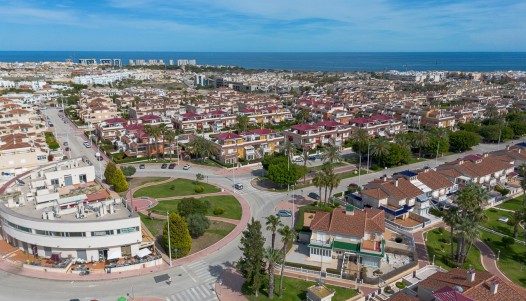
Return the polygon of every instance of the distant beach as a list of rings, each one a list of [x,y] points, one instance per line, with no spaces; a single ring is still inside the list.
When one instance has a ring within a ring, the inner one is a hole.
[[[297,53],[249,52],[122,52],[75,51],[0,51],[0,62],[33,62],[56,61],[63,62],[69,59],[76,63],[81,58],[110,59],[121,59],[123,65],[128,65],[130,59],[137,60],[162,59],[166,65],[172,59],[176,65],[178,59],[196,59],[198,65],[231,66],[237,66],[249,69],[293,70],[310,71],[384,71],[388,70],[409,71],[442,71],[440,70],[471,72],[518,71],[526,71],[526,52],[369,52],[315,53],[301,52]]]

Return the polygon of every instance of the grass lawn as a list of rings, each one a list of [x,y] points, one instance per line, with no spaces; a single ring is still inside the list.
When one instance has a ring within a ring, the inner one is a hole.
[[[213,213],[214,208],[219,207],[223,208],[225,210],[224,214],[217,216],[232,219],[239,220],[241,219],[242,211],[241,206],[235,197],[231,196],[224,196],[207,196],[199,198],[201,200],[210,202],[211,205],[208,211],[207,216],[215,216]],[[149,210],[155,212],[161,212],[166,213],[166,211],[175,212],[177,211],[177,205],[180,201],[180,199],[171,200],[161,201],[154,207]]]
[[[513,227],[504,222],[498,221],[499,218],[503,217],[507,217],[511,219],[513,213],[501,210],[493,208],[489,208],[491,209],[486,210],[486,215],[488,219],[483,225],[485,227],[509,236],[513,236]],[[525,240],[523,235],[524,229],[519,227],[519,232],[518,239]]]
[[[434,230],[427,232],[427,240],[426,244],[429,256],[430,261],[434,260],[433,259],[433,255],[435,255],[435,265],[441,266],[447,270],[449,270],[454,267],[449,265],[449,261],[448,257],[451,251],[450,238],[450,234],[448,231],[444,231],[441,235],[438,229],[434,229]],[[470,263],[476,270],[484,271],[480,259],[480,251],[473,245],[463,267],[468,268]],[[454,253],[456,251],[456,244],[457,246],[456,239],[453,244]]]
[[[358,176],[358,172],[357,170],[355,171],[349,171],[337,174],[340,178],[341,179],[356,177]],[[363,175],[368,173],[365,169],[361,169],[360,174]]]
[[[523,204],[523,202],[524,196],[520,196],[505,202],[497,206],[498,207],[510,210],[517,211],[524,207]]]
[[[197,194],[194,190],[196,185],[193,183],[196,181],[185,179],[180,178],[169,182],[157,185],[142,188],[135,192],[133,196],[138,197],[146,196],[154,198],[165,198],[175,196],[182,196],[193,195]],[[212,185],[206,183],[200,182],[199,185],[204,187],[203,194],[208,193],[220,192],[220,189]],[[171,188],[172,186],[176,187],[172,190]]]
[[[147,183],[158,182],[159,182],[170,179],[168,178],[170,177],[142,177],[138,178],[132,178],[129,180],[129,184],[131,188],[141,186]]]
[[[205,234],[200,237],[196,239],[193,239],[190,254],[197,252],[206,248],[212,245],[223,238],[231,232],[235,227],[235,225],[228,223],[217,221],[210,221],[210,228],[206,230]]]
[[[279,275],[275,275],[275,291],[274,299],[292,301],[301,301],[306,299],[306,294],[307,288],[315,284],[315,282],[294,278],[284,277],[283,282],[283,298],[279,299],[279,284],[280,279]],[[345,301],[357,295],[356,291],[352,289],[329,285],[325,285],[330,289],[334,289],[336,292],[332,300],[335,301]],[[261,290],[258,298],[252,295],[245,295],[250,301],[269,300],[267,293],[268,293],[268,276],[265,276],[266,280],[264,286]]]
[[[147,228],[152,234],[155,237],[162,234],[164,225],[166,224],[166,221],[158,219],[150,219],[148,216],[141,213],[138,213],[141,219],[141,220]]]
[[[522,266],[526,264],[526,246],[516,243],[510,246],[505,247],[501,242],[501,237],[492,234],[485,231],[481,231],[481,239],[493,250],[496,255],[500,249],[498,265],[500,270],[515,283],[523,287],[526,287],[526,266]]]
[[[314,167],[309,167],[307,163],[307,166],[309,171],[314,171],[321,170],[323,166],[324,165],[312,166]],[[332,164],[332,167],[335,168],[345,166],[349,164],[341,162],[340,162],[336,162]],[[299,164],[302,166],[303,166],[303,164]]]

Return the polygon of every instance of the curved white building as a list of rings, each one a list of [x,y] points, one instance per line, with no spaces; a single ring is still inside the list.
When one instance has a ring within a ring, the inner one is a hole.
[[[78,158],[52,164],[32,171],[21,176],[2,187],[0,199],[0,212],[1,236],[12,245],[36,256],[47,257],[60,253],[61,258],[68,257],[79,258],[89,261],[95,261],[136,255],[142,243],[141,224],[139,216],[128,208],[116,194],[107,190],[95,181],[95,169],[88,160]]]

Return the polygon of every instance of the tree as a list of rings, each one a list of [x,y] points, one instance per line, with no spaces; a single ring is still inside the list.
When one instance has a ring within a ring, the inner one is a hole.
[[[130,165],[126,166],[121,166],[120,168],[123,173],[126,177],[130,177],[133,176],[136,172],[136,168],[133,166]]]
[[[114,186],[114,188],[115,192],[123,192],[128,190],[129,186],[125,176],[121,169],[116,169],[115,173],[113,176],[112,183]]]
[[[283,247],[283,263],[281,266],[279,295],[281,299],[282,297],[283,285],[283,276],[284,268],[286,260],[286,254],[288,250],[288,247],[291,242],[293,242],[296,237],[296,233],[293,229],[288,226],[283,226],[279,231],[282,237]]]
[[[422,149],[423,148],[429,145],[429,136],[427,132],[422,130],[415,134],[413,142],[413,145],[419,149],[419,157],[421,157]]]
[[[236,116],[237,126],[240,132],[244,131],[245,132],[247,131],[247,127],[249,122],[249,117],[245,115],[238,115]]]
[[[412,143],[413,139],[411,135],[411,133],[397,133],[395,137],[395,143],[396,143],[401,146],[405,147],[410,148],[412,147]]]
[[[268,270],[267,270],[269,277],[268,291],[268,295],[269,299],[273,299],[274,295],[275,284],[274,277],[274,272],[275,264],[283,264],[283,253],[280,251],[276,250],[272,247],[270,247],[265,250],[264,257],[268,265]]]
[[[202,174],[201,173],[197,173],[196,176],[196,181],[198,182],[204,180],[205,176]]]
[[[163,232],[163,245],[166,251],[171,253],[175,258],[182,257],[186,256],[190,251],[192,243],[192,239],[189,232],[187,223],[183,217],[176,213],[171,213],[169,216],[170,229],[170,233],[168,234],[168,225],[165,224]],[[170,236],[170,245],[168,245],[168,235]],[[174,249],[177,249],[177,252],[174,252]]]
[[[443,220],[450,228],[450,243],[451,251],[450,255],[453,259],[454,254],[452,253],[454,252],[453,247],[454,231],[459,223],[460,223],[461,219],[460,219],[458,207],[453,207],[453,206],[446,210],[445,212]]]
[[[108,184],[113,185],[114,181],[114,176],[116,172],[117,168],[114,162],[109,162],[106,167],[105,169],[104,176]]]
[[[513,212],[511,218],[508,222],[512,227],[513,225],[513,236],[516,240],[517,239],[520,225],[521,223],[526,222],[526,208],[522,208],[521,210]]]
[[[408,147],[401,145],[397,143],[391,143],[388,151],[380,160],[381,164],[385,166],[392,166],[396,165],[400,163],[408,163],[410,160],[412,155],[411,151]]]
[[[297,112],[295,117],[296,121],[296,122],[301,123],[305,123],[309,117],[309,111],[305,110],[306,109],[302,109]]]
[[[256,298],[263,282],[265,266],[264,261],[264,247],[265,239],[262,234],[261,229],[262,226],[260,221],[255,221],[253,217],[246,229],[242,233],[240,250],[243,252],[242,256],[238,261],[236,265],[237,268],[245,279],[245,286],[251,290],[255,294]]]
[[[369,141],[370,139],[368,132],[364,129],[360,128],[353,133],[351,137],[353,143],[352,147],[354,152],[358,153],[362,155],[367,153]]]
[[[370,147],[370,151],[372,156],[377,159],[379,163],[380,163],[384,162],[384,158],[389,152],[391,147],[390,143],[387,139],[383,138],[380,138],[372,140]]]
[[[175,142],[177,135],[176,137],[176,132],[172,130],[166,130],[164,133],[163,138],[166,142],[167,140],[170,150],[170,155],[169,157],[171,162],[173,151],[173,143]]]
[[[266,230],[271,232],[272,233],[271,240],[271,246],[273,250],[275,247],[275,241],[276,233],[279,227],[283,226],[281,220],[278,216],[274,215],[270,215],[266,217]]]
[[[518,168],[518,173],[522,178],[520,183],[523,190],[525,192],[526,192],[526,163],[522,163]],[[525,193],[523,195],[523,206],[526,206],[526,193]]]
[[[207,214],[210,205],[200,199],[190,198],[183,198],[177,205],[177,210],[180,215],[184,217],[188,217],[192,214],[199,214],[206,215],[206,212]]]
[[[203,235],[210,225],[210,222],[208,218],[202,214],[198,213],[194,213],[187,216],[186,221],[188,225],[188,229],[190,234],[192,238],[197,238]]]
[[[460,130],[459,131],[453,132],[450,134],[449,139],[450,144],[453,149],[459,150],[461,151],[469,149],[479,144],[480,142],[480,137],[477,133],[468,131]]]
[[[296,153],[296,149],[295,145],[291,142],[290,141],[286,141],[283,148],[284,151],[287,156],[288,160],[290,161],[292,157]]]
[[[320,199],[321,197],[321,191],[325,184],[325,179],[324,175],[321,171],[317,171],[312,180],[313,185],[319,189],[319,193]],[[320,200],[321,203],[321,199]]]
[[[289,166],[284,162],[279,162],[278,164],[274,164],[269,166],[267,175],[268,179],[277,184],[284,185],[288,185],[293,184],[306,173],[305,168],[296,164],[292,164]]]
[[[329,189],[329,196],[332,196],[333,189],[339,186],[341,179],[338,174],[334,174],[334,172],[331,172],[331,173],[327,175],[326,182],[327,185]]]
[[[502,244],[506,247],[508,247],[514,244],[515,242],[516,241],[512,238],[508,236],[503,236],[501,240]]]
[[[328,161],[331,165],[332,163],[341,161],[341,155],[338,149],[338,147],[334,146],[328,146],[325,151],[322,155],[321,158],[323,161]]]
[[[194,136],[187,144],[190,153],[195,156],[203,159],[212,155],[216,154],[218,150],[214,146],[212,142],[211,141],[199,136]]]
[[[501,142],[506,140],[513,139],[514,135],[513,130],[509,127],[501,125],[488,125],[484,126],[480,126],[479,133],[482,137],[485,140],[489,142]]]

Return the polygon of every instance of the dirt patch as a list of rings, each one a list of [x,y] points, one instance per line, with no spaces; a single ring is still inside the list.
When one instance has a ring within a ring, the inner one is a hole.
[[[308,212],[304,212],[304,227],[310,227],[310,225],[313,219],[315,214],[313,213]]]

